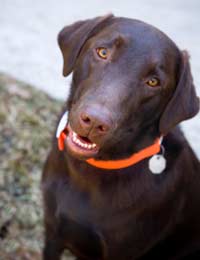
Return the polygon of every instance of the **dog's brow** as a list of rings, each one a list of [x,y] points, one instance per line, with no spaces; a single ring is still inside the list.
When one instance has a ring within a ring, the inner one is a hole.
[[[121,43],[123,38],[124,40],[124,37],[120,35],[116,35],[111,37],[109,34],[108,36],[105,40],[105,37],[101,39],[97,39],[95,43],[95,46],[107,47],[111,47],[116,44],[117,44],[117,40],[118,42],[121,38]]]

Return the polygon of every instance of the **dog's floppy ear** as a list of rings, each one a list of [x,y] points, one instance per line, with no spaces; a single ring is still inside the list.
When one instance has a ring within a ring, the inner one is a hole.
[[[175,125],[182,121],[189,119],[193,117],[198,113],[199,109],[199,99],[196,94],[190,69],[189,58],[187,51],[183,51],[181,55],[181,60],[182,59],[180,67],[180,74],[178,83],[175,91],[173,95],[163,113],[160,120],[159,127],[160,133],[164,135],[168,133]]]
[[[84,44],[91,35],[96,29],[100,28],[111,19],[113,18],[113,14],[110,14],[105,16],[99,17],[92,19],[77,22],[69,26],[64,27],[61,31],[58,36],[58,43],[60,47],[63,56],[64,64],[63,71],[63,75],[66,76],[71,73],[74,67],[77,58],[80,52],[80,51]]]

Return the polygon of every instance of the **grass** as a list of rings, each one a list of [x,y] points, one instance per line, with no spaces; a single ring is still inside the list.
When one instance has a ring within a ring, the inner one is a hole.
[[[55,127],[57,118],[62,106],[60,101],[54,100],[44,93],[24,83],[0,73],[0,170],[0,260],[22,260],[41,259],[41,250],[43,246],[43,227],[42,204],[40,185],[40,181],[42,169],[44,162],[51,145],[51,140]],[[66,259],[72,259],[68,253]]]

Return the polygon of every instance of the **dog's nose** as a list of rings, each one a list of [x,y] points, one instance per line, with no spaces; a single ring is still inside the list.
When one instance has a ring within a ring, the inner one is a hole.
[[[82,129],[94,136],[104,135],[108,133],[112,126],[112,122],[111,117],[110,118],[108,111],[106,114],[104,110],[105,109],[90,107],[92,108],[88,108],[81,112],[79,118],[79,122]]]

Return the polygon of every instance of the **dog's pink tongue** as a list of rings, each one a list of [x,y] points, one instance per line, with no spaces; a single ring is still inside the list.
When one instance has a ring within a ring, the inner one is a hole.
[[[80,139],[89,144],[93,144],[92,143],[88,138],[83,136],[79,136]]]

